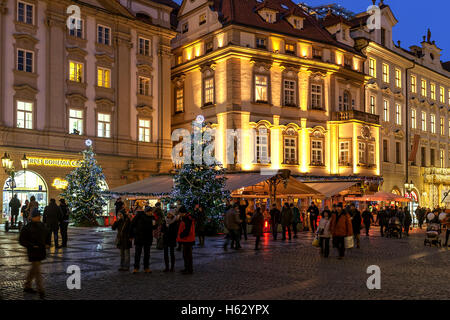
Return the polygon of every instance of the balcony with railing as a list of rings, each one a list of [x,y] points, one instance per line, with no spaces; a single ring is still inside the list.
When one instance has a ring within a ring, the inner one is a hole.
[[[362,112],[364,111],[352,110],[348,110],[350,111],[345,111],[333,112],[331,115],[331,120],[334,121],[342,121],[357,120],[369,123],[376,124],[380,125],[380,119],[379,115],[375,115],[370,113]]]

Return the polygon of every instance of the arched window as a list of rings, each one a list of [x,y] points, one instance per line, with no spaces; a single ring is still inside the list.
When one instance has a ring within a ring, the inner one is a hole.
[[[283,144],[284,164],[294,165],[298,164],[298,134],[297,132],[294,128],[290,127],[283,132]]]
[[[255,158],[257,163],[263,164],[267,164],[270,163],[270,143],[269,145],[270,137],[270,129],[268,128],[264,125],[260,125],[256,128],[255,143],[255,153],[256,157]]]

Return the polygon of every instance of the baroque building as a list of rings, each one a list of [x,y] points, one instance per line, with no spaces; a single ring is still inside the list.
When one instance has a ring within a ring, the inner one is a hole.
[[[380,120],[378,115],[367,112],[365,106],[365,88],[369,78],[365,74],[365,56],[354,48],[355,43],[350,34],[351,25],[345,24],[337,26],[331,21],[322,23],[300,6],[289,0],[224,0],[220,1],[184,0],[178,12],[178,34],[173,41],[172,82],[173,93],[172,110],[172,129],[189,128],[198,115],[203,115],[207,124],[216,129],[215,144],[215,156],[229,171],[246,172],[268,169],[287,169],[301,181],[328,183],[335,181],[355,181],[360,194],[361,189],[377,191],[380,180]],[[256,134],[244,134],[238,144],[227,134],[227,130],[240,130],[247,133],[251,129],[258,129]],[[234,144],[234,153],[241,151],[242,156],[238,164],[226,152]],[[336,27],[342,27],[345,32],[334,35]]]
[[[85,140],[90,139],[106,176],[106,186],[113,187],[141,179],[150,174],[170,170],[171,164],[170,119],[171,115],[170,109],[163,107],[170,105],[171,95],[168,89],[171,84],[170,74],[171,62],[170,41],[176,34],[171,25],[173,9],[177,7],[173,2],[164,0],[85,0],[79,1],[57,0],[0,0],[0,150],[3,157],[4,152],[16,163],[16,169],[20,169],[20,160],[25,153],[29,160],[28,170],[18,170],[15,191],[22,201],[34,194],[43,206],[49,199],[57,197],[64,184],[64,179],[80,158],[79,152],[85,148]],[[2,170],[0,176],[4,212],[11,194],[6,175]]]

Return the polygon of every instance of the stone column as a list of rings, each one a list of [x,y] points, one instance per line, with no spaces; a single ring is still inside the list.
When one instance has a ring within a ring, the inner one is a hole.
[[[45,130],[53,132],[64,132],[66,125],[66,113],[64,109],[65,103],[65,90],[66,72],[67,68],[65,56],[65,24],[66,22],[63,9],[53,6],[47,12],[46,22],[47,30],[47,44],[46,48],[47,52],[47,61],[46,70],[40,72],[47,73],[46,104],[46,117]]]
[[[130,114],[131,102],[131,85],[130,81],[131,69],[131,52],[132,45],[131,40],[131,36],[128,29],[126,30],[118,30],[114,31],[115,39],[114,43],[116,56],[115,57],[116,68],[117,74],[115,87],[117,91],[116,95],[117,95],[116,107],[117,111],[115,115],[116,117],[116,138],[120,140],[131,140],[130,126],[131,120]]]

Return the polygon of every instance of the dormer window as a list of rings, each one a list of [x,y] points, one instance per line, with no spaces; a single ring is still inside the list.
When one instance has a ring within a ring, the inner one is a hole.
[[[285,46],[285,52],[286,54],[290,54],[295,55],[295,44],[291,43],[286,43]]]
[[[291,23],[292,24],[294,28],[299,30],[303,29],[303,19],[301,18],[292,18]]]
[[[267,39],[265,38],[260,37],[256,37],[256,47],[260,49],[267,49]]]
[[[183,34],[189,31],[189,25],[187,22],[183,24],[182,27],[182,32]]]
[[[265,18],[266,22],[271,23],[275,22],[274,15],[273,13],[266,12],[265,14]]]

